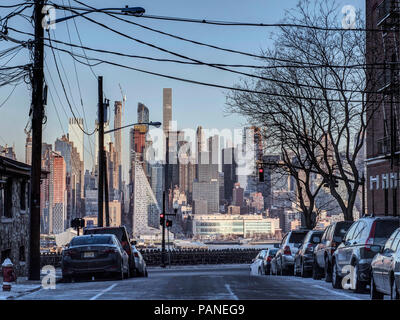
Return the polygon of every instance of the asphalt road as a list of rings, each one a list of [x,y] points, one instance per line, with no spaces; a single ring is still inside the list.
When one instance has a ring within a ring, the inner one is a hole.
[[[18,298],[24,300],[54,300],[99,300],[103,299],[110,300],[146,300],[159,299],[166,300],[173,299],[177,300],[182,299],[238,300],[253,299],[301,299],[324,300],[369,300],[369,294],[356,294],[347,290],[333,289],[330,283],[321,280],[317,281],[310,278],[305,279],[292,276],[275,276],[251,275],[249,265],[214,265],[212,266],[196,266],[174,267],[170,269],[149,268],[149,278],[134,278],[122,280],[87,280],[70,283],[56,283],[56,289],[43,289]]]

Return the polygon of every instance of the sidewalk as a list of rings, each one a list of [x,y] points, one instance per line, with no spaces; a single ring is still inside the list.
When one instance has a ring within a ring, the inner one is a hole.
[[[28,280],[28,277],[18,277],[16,282],[12,283],[11,291],[2,291],[3,278],[0,276],[0,300],[6,300],[15,299],[25,295],[32,292],[40,290],[42,286],[41,280]],[[61,270],[57,268],[56,271],[56,284],[61,280]]]

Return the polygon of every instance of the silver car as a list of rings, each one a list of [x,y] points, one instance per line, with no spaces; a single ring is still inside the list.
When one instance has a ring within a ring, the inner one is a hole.
[[[305,237],[309,230],[299,229],[301,230],[293,230],[287,233],[282,240],[279,248],[275,256],[271,262],[271,273],[274,274],[286,275],[287,274],[293,274],[294,264],[294,258]]]
[[[142,255],[136,248],[134,244],[133,245],[134,242],[131,243],[132,252],[134,257],[135,263],[135,276],[139,276],[148,277],[147,267]]]

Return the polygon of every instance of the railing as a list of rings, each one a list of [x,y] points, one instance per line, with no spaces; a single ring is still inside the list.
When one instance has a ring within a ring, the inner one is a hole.
[[[261,249],[223,249],[219,250],[197,249],[179,249],[175,250],[166,251],[165,256],[165,260],[167,264],[171,261],[171,265],[187,265],[210,264],[242,264],[251,263]],[[149,266],[157,266],[161,265],[161,251],[158,249],[146,249],[140,251],[148,267]],[[48,265],[52,265],[59,268],[61,264],[61,255],[56,253],[46,253],[41,255],[41,266]]]
[[[385,23],[393,24],[397,23],[395,18],[399,16],[399,0],[384,0],[378,5],[377,10],[377,26],[379,26]]]

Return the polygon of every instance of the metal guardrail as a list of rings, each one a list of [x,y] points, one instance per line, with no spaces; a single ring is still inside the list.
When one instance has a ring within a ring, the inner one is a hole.
[[[242,264],[251,263],[252,259],[254,259],[260,250],[261,249],[220,249],[216,250],[202,249],[176,249],[172,250],[166,251],[166,261],[169,262],[168,256],[170,257],[171,265],[186,265],[209,264]],[[158,249],[145,249],[140,251],[148,267],[149,266],[157,266],[161,265],[161,251]],[[48,265],[52,265],[59,268],[61,264],[61,254],[53,253],[45,253],[41,255],[41,266]]]

